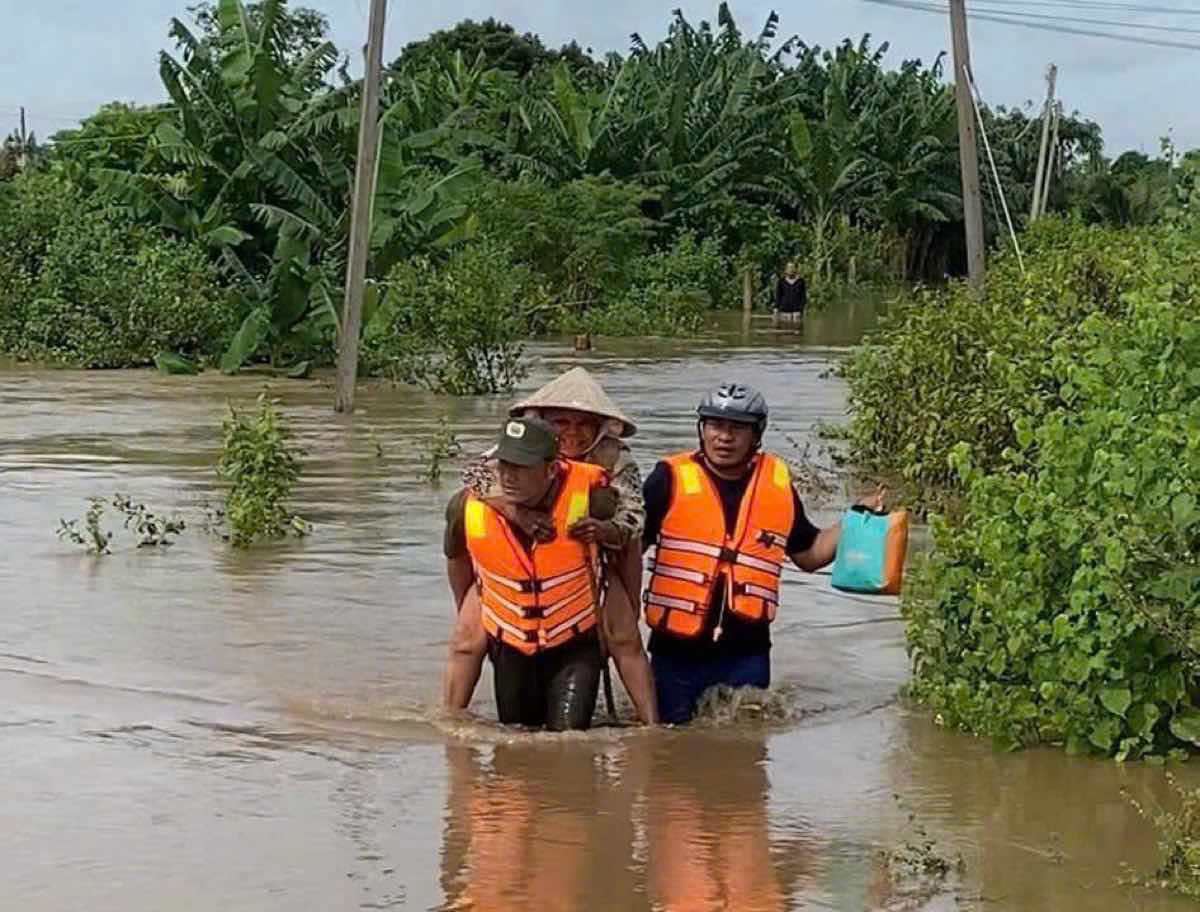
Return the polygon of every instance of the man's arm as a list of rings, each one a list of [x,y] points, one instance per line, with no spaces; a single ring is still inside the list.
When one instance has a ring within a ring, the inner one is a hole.
[[[469,489],[464,488],[454,495],[447,506],[444,551],[447,562],[447,576],[455,603],[456,613],[443,680],[444,703],[447,708],[454,710],[463,709],[469,704],[481,672],[487,645],[486,633],[482,625],[481,606],[474,586],[475,572],[467,547],[464,514]]]
[[[465,597],[475,584],[475,575],[473,563],[469,556],[459,556],[461,557],[447,558],[446,562],[447,576],[456,609],[460,608]]]
[[[464,512],[468,489],[462,488],[452,496],[447,506],[445,515],[446,523],[443,548],[446,559],[447,577],[456,610],[460,609],[464,598],[474,584],[475,578],[474,567],[467,549],[464,522]]]
[[[799,568],[809,572],[817,571],[833,562],[842,531],[840,519],[828,528],[819,529],[811,524],[805,514],[797,492],[793,488],[795,519],[787,550],[792,561]],[[861,498],[858,503],[876,511],[882,511],[886,491],[881,486],[871,495]]]
[[[647,477],[643,486],[643,498],[645,513],[645,518],[642,535],[642,549],[643,553],[652,545],[656,544],[660,534],[662,523],[670,503],[672,495],[672,474],[669,465],[664,462],[659,462]]]
[[[786,547],[788,555],[796,566],[809,572],[813,572],[829,564],[834,558],[841,531],[840,522],[827,529],[820,529],[810,522],[805,512],[797,491],[792,488],[794,519]]]
[[[796,566],[808,572],[814,572],[832,563],[835,557],[841,534],[841,524],[839,519],[833,526],[818,531],[811,545],[804,550],[790,554],[791,559]]]

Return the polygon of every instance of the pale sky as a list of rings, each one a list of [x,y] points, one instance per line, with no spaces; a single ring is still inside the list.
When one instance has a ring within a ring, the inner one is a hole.
[[[1200,146],[1200,50],[1137,45],[1100,38],[1046,32],[976,19],[970,27],[973,68],[987,103],[1017,105],[1044,98],[1046,64],[1057,63],[1059,92],[1067,108],[1100,122],[1110,156],[1130,147],[1157,155],[1160,136],[1170,131],[1180,150]],[[183,14],[189,0],[0,0],[0,135],[16,127],[18,106],[25,105],[29,125],[40,137],[70,126],[108,100],[149,103],[165,98],[157,73],[156,52],[168,46],[167,27],[171,16]],[[568,0],[447,0],[437,3],[390,0],[385,61],[393,58],[405,43],[467,18],[497,17],[522,31],[536,31],[551,48],[573,39],[597,52],[628,49],[630,33],[637,31],[651,44],[665,34],[672,8],[681,7],[692,22],[716,18],[717,0],[605,0],[601,4]],[[797,34],[808,43],[832,46],[848,35],[856,41],[865,32],[891,43],[890,63],[912,56],[929,61],[949,46],[948,22],[943,16],[855,0],[793,0],[774,5],[758,0],[738,0],[730,4],[745,33],[757,34],[772,7],[781,14],[780,37]],[[1122,23],[1118,31],[1200,46],[1200,0],[1125,0],[1112,11],[1096,11],[1099,4],[1068,0],[1073,9],[1019,0],[967,0],[972,12],[1015,10],[1072,16],[1085,20],[1070,27],[1097,28],[1098,19]],[[334,41],[358,63],[366,29],[367,0],[293,0],[325,12],[331,21]],[[1145,14],[1135,8],[1170,6],[1196,15]],[[1129,24],[1168,26],[1171,31],[1133,30]]]

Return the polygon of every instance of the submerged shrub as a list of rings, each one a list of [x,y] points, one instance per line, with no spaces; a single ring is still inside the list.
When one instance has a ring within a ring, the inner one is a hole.
[[[1165,889],[1200,900],[1200,789],[1188,789],[1181,786],[1169,772],[1167,778],[1169,787],[1179,801],[1178,811],[1171,811],[1161,808],[1148,809],[1126,793],[1126,797],[1141,816],[1150,822],[1155,829],[1161,867],[1150,877],[1135,876],[1126,880],[1132,885]]]
[[[701,242],[692,233],[685,233],[668,249],[640,257],[630,264],[626,291],[615,290],[606,306],[565,315],[563,325],[570,331],[587,331],[602,335],[623,336],[655,335],[672,336],[695,332],[702,328],[713,309],[734,300],[735,291],[730,263],[722,254],[718,240],[710,237]]]
[[[258,398],[258,413],[251,416],[230,406],[230,415],[222,422],[222,445],[217,468],[218,476],[230,486],[226,494],[224,518],[228,525],[230,542],[238,547],[246,547],[260,540],[280,538],[292,533],[307,534],[308,525],[291,511],[289,501],[300,474],[299,449],[295,446],[278,410],[278,400],[270,399],[265,391]]]
[[[512,262],[507,246],[485,239],[455,252],[445,264],[436,264],[425,258],[415,258],[397,265],[388,276],[382,304],[369,322],[364,337],[363,360],[366,371],[453,395],[475,395],[510,391],[527,371],[521,340],[527,336],[533,314],[548,307],[547,295],[528,267]]]
[[[69,181],[51,174],[21,176],[0,202],[0,349],[23,358],[44,359],[90,367],[124,367],[150,364],[158,351],[175,351],[194,356],[210,356],[219,351],[232,333],[234,317],[213,265],[200,245],[172,238],[158,229],[136,225],[102,211]]]

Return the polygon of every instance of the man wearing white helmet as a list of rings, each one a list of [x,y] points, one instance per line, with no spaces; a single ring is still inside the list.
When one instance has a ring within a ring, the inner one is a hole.
[[[769,410],[760,392],[741,384],[725,383],[706,394],[697,409],[699,450],[681,453],[659,462],[644,484],[646,516],[642,547],[654,549],[644,609],[651,631],[650,648],[661,721],[675,723],[689,721],[704,690],[717,684],[764,687],[770,685],[770,624],[777,612],[781,571],[787,559],[810,573],[833,562],[841,532],[840,524],[821,530],[808,521],[784,459],[760,450]],[[867,501],[876,508],[882,507],[882,492]]]

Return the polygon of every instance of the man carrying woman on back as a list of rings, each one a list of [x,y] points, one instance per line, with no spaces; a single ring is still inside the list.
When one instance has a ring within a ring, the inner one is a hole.
[[[610,654],[641,721],[652,724],[658,719],[652,678],[638,627],[643,511],[639,472],[624,439],[637,431],[585,369],[576,367],[514,406],[496,447],[466,469],[463,487],[447,507],[446,559],[457,615],[445,683],[445,703],[450,710],[467,707],[487,655],[494,665],[500,721],[560,728],[589,727],[600,673]],[[546,615],[558,618],[566,603],[584,608],[576,615],[588,617],[584,602],[589,602],[596,619],[567,638],[542,622]],[[560,595],[559,603],[543,604],[538,592],[547,592],[547,601]],[[579,660],[561,661],[569,649]]]

